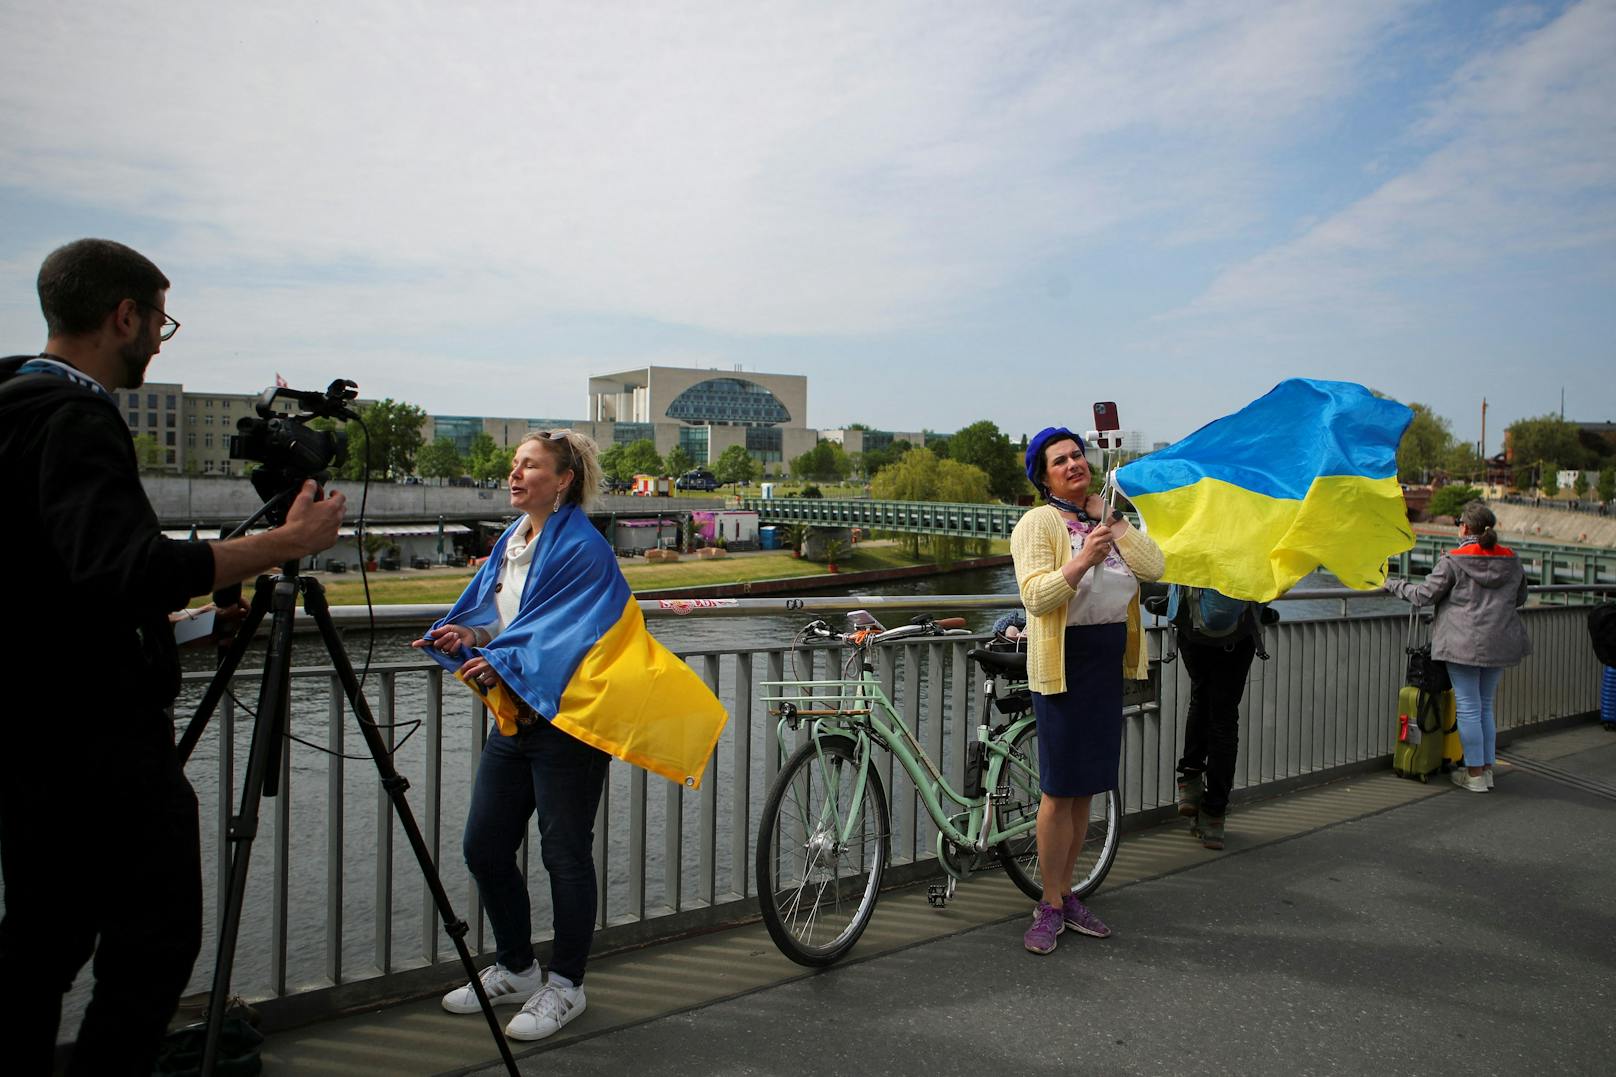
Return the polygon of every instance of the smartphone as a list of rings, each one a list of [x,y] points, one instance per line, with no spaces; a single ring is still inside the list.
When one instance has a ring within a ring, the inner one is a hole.
[[[1093,411],[1095,430],[1099,432],[1115,431],[1121,428],[1115,402],[1096,402],[1093,406]]]

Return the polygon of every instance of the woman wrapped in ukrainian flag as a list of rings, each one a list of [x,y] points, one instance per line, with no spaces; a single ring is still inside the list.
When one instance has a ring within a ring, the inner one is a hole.
[[[727,718],[721,704],[693,671],[651,637],[610,546],[585,513],[602,488],[595,442],[576,431],[530,433],[516,448],[509,477],[510,504],[523,514],[508,528],[450,612],[415,642],[481,696],[496,719],[480,759],[462,844],[496,941],[497,959],[479,977],[492,1004],[522,1006],[505,1031],[517,1040],[545,1039],[582,1013],[586,1004],[582,983],[593,934],[597,897],[592,828],[612,755],[695,788]],[[537,815],[542,861],[549,876],[554,917],[552,961],[546,978],[533,951],[527,882],[516,860],[531,817]],[[442,1006],[455,1014],[480,1012],[471,984],[444,995]]]

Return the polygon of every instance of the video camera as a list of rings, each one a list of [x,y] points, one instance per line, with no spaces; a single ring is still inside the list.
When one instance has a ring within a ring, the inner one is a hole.
[[[325,392],[299,391],[282,386],[266,388],[255,404],[256,416],[243,417],[238,423],[238,433],[229,438],[229,458],[255,461],[261,464],[249,477],[266,504],[300,488],[303,482],[311,478],[323,485],[330,477],[329,469],[346,462],[347,436],[343,431],[326,431],[308,427],[308,421],[316,418],[353,419],[358,417],[348,406],[357,396],[357,384],[351,380],[335,379]],[[280,399],[294,401],[299,410],[292,415],[278,413],[274,403]]]

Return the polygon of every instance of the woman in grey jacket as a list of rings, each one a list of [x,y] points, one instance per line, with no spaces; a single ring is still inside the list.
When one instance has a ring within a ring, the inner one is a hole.
[[[1531,645],[1518,610],[1528,599],[1525,572],[1514,553],[1497,542],[1495,514],[1479,501],[1471,501],[1463,510],[1458,534],[1474,539],[1440,558],[1429,575],[1421,582],[1389,578],[1386,590],[1417,605],[1436,605],[1432,633],[1432,656],[1447,663],[1456,698],[1457,718],[1466,767],[1452,771],[1453,783],[1470,792],[1485,792],[1492,787],[1496,740],[1494,697],[1504,668],[1514,665],[1531,652]]]

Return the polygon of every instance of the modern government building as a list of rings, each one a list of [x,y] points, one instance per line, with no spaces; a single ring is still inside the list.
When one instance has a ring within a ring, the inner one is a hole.
[[[479,434],[488,433],[498,445],[514,446],[529,430],[568,427],[590,435],[603,448],[651,439],[660,455],[679,445],[700,467],[715,462],[729,446],[742,446],[772,474],[780,474],[791,460],[814,448],[821,439],[837,442],[849,453],[882,449],[897,439],[923,445],[923,433],[848,429],[816,430],[808,425],[808,379],[801,375],[652,366],[590,377],[584,417],[515,417],[430,415],[422,426],[424,443],[447,436],[463,454]],[[133,435],[154,437],[166,472],[198,476],[240,475],[242,462],[229,460],[229,439],[239,419],[252,414],[258,394],[194,393],[175,383],[151,383],[115,394]]]

